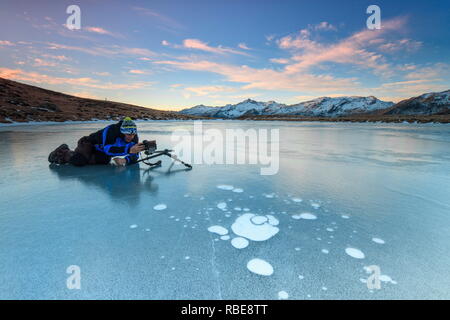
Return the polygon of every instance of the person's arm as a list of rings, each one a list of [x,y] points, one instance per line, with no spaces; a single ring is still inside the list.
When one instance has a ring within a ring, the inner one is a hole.
[[[139,158],[139,153],[135,153],[137,154],[130,154],[127,156],[125,158],[127,162],[127,163],[125,164],[130,165],[137,163],[137,162]]]
[[[124,156],[130,154],[130,152],[131,148],[135,145],[134,141],[129,143],[125,145],[119,144],[114,144],[104,145],[102,151],[106,154],[110,156]]]

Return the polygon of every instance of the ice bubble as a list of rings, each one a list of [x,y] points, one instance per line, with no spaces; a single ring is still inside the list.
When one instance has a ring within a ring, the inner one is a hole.
[[[304,276],[303,275],[299,275],[298,277],[300,280],[304,279]]]
[[[151,230],[147,228],[146,227],[145,231],[148,232]]]
[[[243,189],[241,188],[234,188],[232,191],[236,193],[242,193],[243,191]]]
[[[296,251],[300,251],[300,248],[298,247],[295,248]]]
[[[311,206],[315,209],[316,209],[320,208],[320,204],[316,203],[312,202],[314,203],[311,203]]]
[[[185,259],[188,260],[191,258],[188,256],[186,256]]]
[[[327,287],[322,287],[322,290],[327,291],[328,290]]]
[[[230,236],[228,235],[224,235],[220,237],[222,241],[223,240],[229,240],[230,238]]]
[[[282,291],[278,292],[278,298],[281,299],[288,299],[289,296],[287,292],[285,291]]]
[[[217,188],[223,190],[232,190],[235,188],[231,185],[217,185]]]
[[[163,204],[157,204],[159,205],[156,205],[152,208],[155,210],[159,210],[157,211],[161,210],[165,210],[167,207],[167,205]]]
[[[247,239],[240,237],[235,237],[237,238],[233,238],[231,241],[232,246],[238,249],[242,249],[247,247],[249,245],[249,241]]]
[[[255,216],[251,218],[251,222],[256,225],[260,225],[263,224],[268,221],[268,217],[264,216]]]
[[[262,194],[267,198],[274,198],[275,196],[275,194],[273,193],[269,194]]]
[[[364,253],[358,249],[349,247],[345,249],[345,252],[350,256],[357,259],[364,259],[365,257]]]
[[[332,232],[335,230],[331,228],[326,228],[327,231]]]
[[[313,214],[309,213],[302,213],[300,214],[295,214],[291,217],[294,219],[299,220],[297,219],[313,220],[317,219],[317,216]]]
[[[344,219],[348,219],[351,218],[347,215],[342,215],[341,217]]]
[[[301,198],[292,198],[291,200],[294,202],[299,203],[303,201]]]
[[[248,212],[251,210],[248,208],[244,208],[243,211]]]
[[[322,249],[321,252],[325,254],[328,254],[329,252],[330,251],[326,249]]]
[[[392,279],[390,276],[386,275],[380,275],[380,278],[379,276],[380,281],[385,282],[389,282],[393,284],[397,284],[397,282],[393,280]]]
[[[269,276],[273,274],[273,267],[266,261],[262,259],[257,258],[250,260],[247,264],[247,268],[253,273],[265,276]]]
[[[234,210],[236,211],[240,211],[243,210],[239,207],[235,207]]]
[[[385,241],[379,238],[372,238],[372,242],[373,241],[376,243],[381,244],[385,244]]]
[[[257,225],[252,222],[252,218],[258,217],[257,215],[250,213],[246,213],[235,220],[231,227],[232,231],[237,235],[255,241],[264,241],[269,239],[279,232],[280,229],[270,224],[267,219],[266,222]]]
[[[214,233],[218,234],[222,236],[228,234],[228,230],[225,228],[221,226],[216,225],[208,228],[208,231]]]
[[[221,203],[217,204],[217,208],[222,209],[220,210],[225,210],[227,206],[228,205],[224,202],[219,202]]]
[[[134,224],[132,225],[130,225],[130,229],[134,229],[138,227],[138,225]]]
[[[274,226],[278,225],[279,224],[279,220],[277,219],[272,215],[266,215],[266,216],[268,219],[268,223]]]

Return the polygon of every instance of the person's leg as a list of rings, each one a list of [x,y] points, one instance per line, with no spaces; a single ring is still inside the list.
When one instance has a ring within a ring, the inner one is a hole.
[[[104,164],[109,164],[111,160],[111,156],[109,156],[102,152],[95,150],[93,153],[92,158],[92,162],[95,164],[101,164],[106,165]]]
[[[76,166],[84,166],[90,164],[92,156],[92,154],[94,150],[94,146],[89,142],[88,137],[82,137],[78,142],[77,147],[75,150],[72,154],[68,162],[73,165]]]
[[[75,152],[69,160],[68,163],[75,166],[84,166],[88,164],[88,160],[81,154],[77,152]]]
[[[74,152],[70,150],[67,144],[62,144],[48,155],[48,160],[50,163],[63,164],[67,163]]]

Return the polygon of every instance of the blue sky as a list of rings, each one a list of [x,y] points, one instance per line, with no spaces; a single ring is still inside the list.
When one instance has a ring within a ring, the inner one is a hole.
[[[221,105],[236,103],[248,98],[263,101],[274,100],[281,103],[292,104],[322,96],[358,95],[362,96],[373,95],[383,100],[396,101],[426,92],[450,89],[450,3],[446,1],[276,1],[259,0],[195,1],[191,0],[177,1],[166,0],[156,1],[6,1],[0,3],[0,76],[22,82],[79,96],[120,101],[154,108],[176,110],[200,104]],[[74,3],[81,8],[81,30],[68,30],[65,25],[67,18],[66,8]],[[367,17],[366,8],[373,3],[381,8],[381,30],[369,30],[366,25]]]

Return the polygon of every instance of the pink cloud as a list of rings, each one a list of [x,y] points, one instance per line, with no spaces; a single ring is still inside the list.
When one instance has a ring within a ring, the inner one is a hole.
[[[134,74],[147,74],[147,72],[142,70],[132,69],[134,70],[129,70],[129,73]]]
[[[380,43],[387,42],[381,37],[389,32],[399,30],[406,22],[406,18],[396,18],[385,22],[380,30],[363,30],[352,35],[334,44],[323,44],[310,39],[310,32],[307,30],[302,30],[295,36],[287,36],[278,40],[278,44],[281,49],[291,50],[293,53],[292,60],[297,61],[296,63],[286,66],[287,73],[295,73],[304,71],[312,67],[325,62],[333,62],[337,63],[358,65],[362,67],[374,69],[376,73],[387,75],[392,74],[389,67],[382,55],[369,50],[369,46],[375,42]]]
[[[244,43],[239,43],[238,46],[240,48],[246,50],[252,50]]]
[[[133,48],[114,45],[115,46],[99,47],[89,47],[89,48],[77,46],[73,46],[54,43],[48,43],[49,47],[47,48],[54,50],[62,50],[77,51],[96,56],[106,56],[123,55],[154,56],[157,54],[152,51],[144,48]]]
[[[52,67],[57,66],[57,64],[53,62],[46,61],[38,58],[35,58],[34,61],[34,66],[42,67],[40,66],[48,67]]]
[[[282,64],[286,64],[290,63],[290,60],[289,59],[281,58],[271,58],[270,61],[274,63]]]
[[[379,46],[378,49],[384,52],[388,52],[390,53],[397,52],[401,50],[411,51],[415,51],[419,49],[422,45],[422,42],[409,39],[402,39],[396,41],[385,43]]]
[[[245,84],[242,89],[284,90],[293,91],[302,91],[306,90],[318,92],[331,92],[336,90],[349,89],[353,89],[359,85],[354,78],[344,79],[321,75],[317,76],[310,74],[290,74],[285,71],[278,71],[270,69],[257,69],[246,66],[237,66],[206,61],[182,61],[166,60],[164,61],[156,61],[153,63],[167,65],[180,69],[187,70],[212,72],[225,76],[228,81]]]
[[[221,46],[217,47],[212,47],[208,45],[208,44],[197,39],[184,39],[183,44],[184,48],[195,49],[210,52],[212,53],[223,54],[229,53],[243,55],[248,55],[247,53],[236,50],[230,48],[226,48]]]
[[[143,15],[151,17],[155,19],[160,23],[161,23],[165,26],[171,28],[165,30],[169,31],[173,31],[179,29],[185,29],[185,28],[182,24],[171,18],[165,15],[150,9],[141,7],[132,7],[132,11],[133,10]]]
[[[55,77],[35,72],[29,72],[18,69],[0,68],[0,77],[8,79],[15,80],[27,81],[40,84],[49,84],[53,85],[70,84],[70,85],[88,87],[92,88],[109,90],[130,89],[138,89],[150,86],[152,84],[149,82],[137,82],[121,84],[108,82],[109,83],[103,83],[97,80],[88,77],[72,78]]]
[[[6,40],[0,40],[0,46],[14,46],[14,43],[11,42]]]

